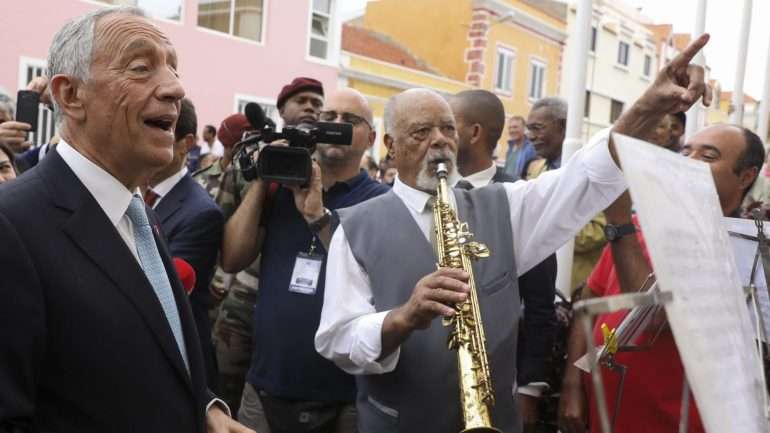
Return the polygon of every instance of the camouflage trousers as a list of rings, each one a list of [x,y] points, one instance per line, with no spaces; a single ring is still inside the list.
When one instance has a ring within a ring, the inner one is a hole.
[[[234,277],[228,293],[220,305],[212,334],[219,371],[219,380],[220,396],[229,406],[233,414],[238,413],[246,375],[250,366],[252,347],[252,323],[257,294],[254,288],[256,284],[256,278],[242,272]]]

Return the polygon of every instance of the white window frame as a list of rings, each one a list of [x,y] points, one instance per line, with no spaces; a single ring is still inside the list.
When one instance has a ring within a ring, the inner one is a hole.
[[[325,58],[316,57],[310,54],[311,39],[323,40],[319,37],[312,35],[312,28],[313,16],[315,12],[314,7],[314,0],[308,0],[308,12],[307,31],[305,57],[308,61],[329,66],[337,66],[339,59],[339,47],[341,43],[341,25],[338,25],[339,21],[338,16],[338,0],[330,0],[330,11],[328,15],[329,21],[329,35],[326,40],[327,44],[327,52]]]
[[[35,148],[43,144],[47,143],[58,131],[58,126],[53,112],[40,103],[38,110],[38,122],[37,129],[28,137]],[[28,69],[39,70],[40,75],[45,75],[47,68],[47,61],[43,59],[32,58],[24,56],[20,57],[18,77],[18,90],[26,89],[28,83],[27,76]],[[35,70],[32,76],[39,76]],[[17,95],[11,95],[15,99]]]
[[[495,57],[494,84],[495,91],[509,96],[513,95],[513,87],[515,67],[515,63],[517,56],[517,52],[514,48],[500,44],[497,44],[496,48]],[[500,66],[500,58],[502,54],[506,59],[510,61],[508,71],[508,79],[506,80],[507,88],[503,87],[498,87],[499,79],[498,73]]]
[[[252,44],[263,46],[266,44],[267,32],[267,27],[268,5],[270,0],[262,0],[261,32],[259,41],[255,41],[238,35],[234,35],[235,4],[235,0],[230,0],[230,8],[229,27],[228,32],[224,32],[206,27],[200,26],[198,23],[198,15],[196,15],[195,20],[196,28],[200,31]]]
[[[546,80],[547,62],[541,59],[531,58],[529,64],[529,76],[527,92],[529,102],[533,102],[539,100],[544,96],[546,87]],[[542,71],[539,89],[539,95],[532,95],[533,83],[535,79],[535,67],[539,68]]]
[[[241,102],[244,105],[249,102],[254,102],[260,104],[264,110],[266,106],[271,109],[266,112],[267,116],[274,121],[279,129],[282,128],[283,121],[277,108],[275,99],[273,99],[238,93],[234,95],[233,113],[244,112],[240,110]]]
[[[628,41],[622,40],[618,40],[618,46],[616,54],[616,64],[622,68],[628,68],[629,62],[630,64],[631,45]],[[620,62],[621,52],[621,48],[625,44],[626,48],[625,64]]]

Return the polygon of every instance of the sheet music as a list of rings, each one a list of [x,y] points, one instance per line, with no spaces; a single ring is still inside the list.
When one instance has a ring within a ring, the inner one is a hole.
[[[673,292],[673,301],[665,306],[669,322],[684,365],[687,376],[707,433],[764,433],[770,431],[770,426],[763,414],[761,373],[758,366],[752,328],[730,242],[722,220],[722,214],[709,167],[704,163],[688,159],[656,146],[615,134],[614,138],[661,290]]]
[[[758,246],[758,241],[755,241],[731,235],[730,238],[735,254],[737,267],[739,276],[742,286],[748,286],[750,282],[752,268],[754,263],[754,259],[757,254]],[[770,335],[770,296],[768,296],[768,290],[762,261],[760,256],[757,265],[757,271],[755,276],[754,283],[757,288],[757,297],[763,319],[765,332],[765,336]],[[757,237],[757,229],[755,224],[752,220],[733,218],[724,218],[724,223],[729,232],[739,233],[752,237]],[[752,324],[755,319],[753,316],[753,310],[750,310]],[[766,227],[763,232],[768,236],[770,233]]]

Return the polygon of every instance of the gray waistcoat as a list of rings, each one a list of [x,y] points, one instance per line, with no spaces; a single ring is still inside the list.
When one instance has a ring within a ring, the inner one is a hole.
[[[415,331],[402,345],[397,367],[389,374],[357,376],[359,428],[361,433],[457,433],[463,428],[460,400],[456,354],[447,348],[448,331],[437,318],[428,329]],[[460,219],[467,222],[476,239],[489,247],[492,256],[474,263],[474,271],[486,337],[486,346],[495,390],[496,404],[492,411],[492,424],[506,433],[520,433],[521,425],[512,392],[516,374],[516,350],[520,305],[516,267],[514,262],[508,200],[502,185],[492,185],[470,191],[454,190]],[[385,311],[404,304],[409,298],[417,281],[437,268],[435,253],[404,204],[394,193],[390,192],[361,204],[339,212],[342,226],[355,258],[369,276],[376,311]]]

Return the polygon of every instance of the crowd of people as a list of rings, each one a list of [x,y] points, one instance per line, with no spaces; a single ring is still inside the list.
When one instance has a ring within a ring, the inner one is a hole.
[[[385,156],[377,162],[370,155],[377,138],[372,109],[364,95],[350,88],[328,89],[312,77],[292,77],[276,96],[284,128],[321,121],[351,124],[351,145],[317,144],[310,177],[306,185],[281,184],[245,175],[236,155],[257,127],[239,112],[199,129],[194,101],[185,97],[172,41],[134,7],[104,8],[73,19],[56,33],[49,51],[48,73],[28,85],[56,112],[59,133],[47,144],[32,148],[27,140],[31,125],[14,120],[14,99],[0,94],[0,263],[4,271],[0,293],[0,432],[207,432],[313,433],[456,432],[464,429],[455,353],[446,348],[447,330],[440,318],[454,316],[474,284],[479,300],[496,403],[491,409],[491,424],[503,432],[600,432],[589,376],[573,365],[592,341],[573,324],[570,301],[637,291],[652,270],[609,130],[598,133],[569,160],[562,160],[568,106],[561,98],[547,97],[533,103],[530,112],[508,118],[496,94],[478,89],[445,96],[428,89],[409,89],[388,99],[384,115]],[[689,63],[709,39],[704,35],[663,68],[649,88],[610,129],[710,164],[724,216],[735,216],[764,203],[765,152],[761,138],[741,126],[723,124],[707,127],[684,142],[685,111],[694,104],[711,102],[702,69]],[[665,330],[649,351],[620,354],[618,360],[630,367],[614,432],[677,432],[683,370],[670,330]],[[474,264],[475,282],[462,269],[436,268],[433,204],[438,163],[446,164],[458,214],[493,255]],[[556,250],[571,239],[576,242],[571,294],[556,291]],[[626,311],[599,318],[592,343],[602,344],[599,324],[617,325]],[[688,432],[704,432],[693,401]],[[605,381],[611,405],[619,397],[610,374]],[[497,147],[507,130],[504,158],[497,160]],[[187,282],[180,260],[194,270],[193,282]]]

